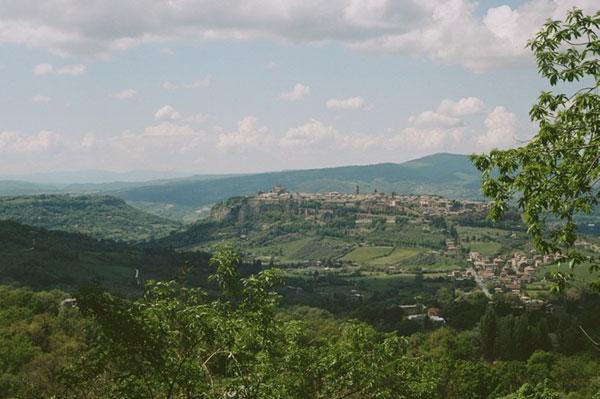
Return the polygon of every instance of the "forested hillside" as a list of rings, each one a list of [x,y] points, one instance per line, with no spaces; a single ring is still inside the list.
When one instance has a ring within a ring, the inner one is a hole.
[[[179,223],[147,213],[126,204],[123,200],[109,196],[85,195],[38,195],[32,196],[0,197],[0,220],[13,220],[24,224],[56,230],[86,234],[97,238],[134,241],[139,241],[164,236],[179,228]]]
[[[206,274],[206,255],[201,253],[193,254],[179,254],[167,249],[143,249],[124,243],[107,240],[100,240],[80,234],[46,230],[9,221],[0,221],[0,283],[9,283],[41,289],[59,288],[73,292],[87,285],[100,284],[112,291],[127,295],[139,295],[143,283],[148,279],[164,279],[175,278],[187,261],[193,262],[196,267],[193,273]],[[136,280],[136,268],[139,272]],[[199,277],[193,277],[194,282]]]

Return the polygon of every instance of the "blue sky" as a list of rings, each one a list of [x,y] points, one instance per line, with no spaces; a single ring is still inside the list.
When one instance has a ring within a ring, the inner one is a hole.
[[[172,170],[199,173],[229,173],[383,162],[398,162],[440,151],[467,153],[513,146],[536,131],[526,118],[529,107],[546,84],[537,76],[533,58],[523,45],[547,17],[561,18],[573,4],[595,12],[593,1],[562,1],[376,0],[287,1],[251,0],[243,3],[204,0],[124,1],[108,6],[100,0],[90,1],[85,8],[76,0],[43,0],[35,7],[13,0],[0,4],[0,73],[3,89],[0,93],[0,170],[3,174],[90,169],[122,171],[139,169]]]

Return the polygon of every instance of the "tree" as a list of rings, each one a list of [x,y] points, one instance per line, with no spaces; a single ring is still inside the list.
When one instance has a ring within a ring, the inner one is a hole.
[[[538,384],[537,386],[533,386],[529,384],[525,384],[516,392],[507,396],[503,397],[499,399],[558,399],[562,397],[558,391],[548,387],[545,382],[544,384]]]
[[[222,247],[214,256],[211,263],[217,268],[212,278],[218,283],[222,293],[210,296],[197,288],[189,288],[177,281],[149,282],[145,288],[144,296],[131,302],[97,289],[81,292],[77,297],[78,308],[91,319],[89,352],[65,373],[71,397],[104,398],[220,398],[227,397],[243,399],[292,398],[353,398],[372,397],[383,398],[432,398],[438,383],[435,365],[410,355],[408,351],[408,340],[394,333],[382,334],[367,325],[354,321],[341,324],[339,335],[315,337],[314,331],[308,331],[299,320],[283,320],[276,314],[279,297],[275,289],[283,282],[277,269],[268,269],[241,279],[237,269],[241,259],[231,247]]]
[[[482,318],[480,322],[480,331],[482,343],[482,348],[484,356],[486,360],[490,361],[494,359],[494,349],[497,331],[497,322],[495,312],[492,306],[490,306]]]
[[[514,343],[514,357],[518,360],[527,360],[533,351],[533,345],[530,327],[528,317],[526,312],[521,315],[516,317],[514,325],[514,333],[513,337]]]
[[[581,213],[591,213],[600,199],[598,182],[600,178],[600,97],[597,90],[600,85],[600,11],[591,16],[585,16],[580,9],[572,9],[564,21],[548,21],[534,39],[527,44],[535,54],[539,72],[553,87],[562,82],[576,87],[572,93],[568,94],[543,91],[529,113],[531,120],[539,125],[539,132],[523,146],[506,150],[493,150],[488,154],[472,155],[475,165],[483,174],[482,191],[493,201],[489,215],[493,221],[498,221],[515,198],[537,248],[544,252],[561,252],[571,259],[572,265],[583,260],[582,256],[572,249],[577,238],[575,217]],[[563,287],[568,276],[558,275],[558,289]]]

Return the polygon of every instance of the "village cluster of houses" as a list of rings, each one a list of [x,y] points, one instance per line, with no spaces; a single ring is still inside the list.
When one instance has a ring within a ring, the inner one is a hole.
[[[336,209],[344,208],[357,210],[357,223],[366,223],[375,218],[387,215],[386,222],[395,223],[395,215],[403,215],[421,217],[456,215],[478,212],[485,212],[487,208],[487,203],[479,201],[458,201],[432,195],[398,195],[394,193],[387,194],[375,191],[373,193],[361,194],[358,186],[354,194],[337,192],[315,193],[289,192],[281,186],[275,186],[271,192],[260,192],[249,200],[258,205],[279,205],[294,204],[307,215],[315,215],[329,213]]]
[[[485,286],[491,286],[495,292],[509,292],[517,295],[527,308],[535,308],[543,306],[543,301],[532,299],[523,293],[522,287],[535,281],[536,277],[536,272],[539,267],[549,265],[561,259],[560,254],[552,255],[553,254],[542,255],[532,252],[528,254],[520,253],[515,253],[509,258],[502,256],[498,256],[493,258],[484,256],[477,252],[470,252],[467,260],[472,264],[472,269],[476,274],[475,278],[480,278],[482,282]]]

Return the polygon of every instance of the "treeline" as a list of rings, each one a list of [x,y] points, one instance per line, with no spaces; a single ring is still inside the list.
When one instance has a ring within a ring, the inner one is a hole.
[[[588,294],[574,301],[564,301],[554,307],[554,311],[550,313],[539,311],[535,312],[515,311],[511,309],[508,303],[502,303],[495,306],[489,306],[480,323],[481,338],[483,355],[488,360],[525,360],[537,350],[554,351],[569,355],[593,348],[592,342],[585,335],[597,336],[600,331],[600,324],[597,316],[600,311],[600,300],[597,294]]]

